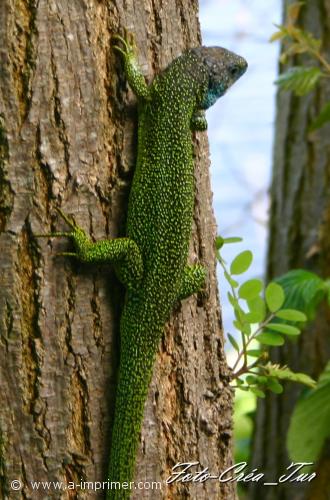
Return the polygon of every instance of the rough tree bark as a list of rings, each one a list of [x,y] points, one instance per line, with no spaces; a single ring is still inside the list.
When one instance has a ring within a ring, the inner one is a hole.
[[[118,358],[118,322],[123,291],[110,268],[89,267],[55,254],[70,247],[65,239],[39,240],[35,234],[66,227],[56,215],[55,208],[60,206],[96,239],[123,234],[130,181],[135,160],[136,115],[132,93],[127,87],[118,56],[111,49],[111,35],[126,27],[135,33],[141,64],[148,78],[164,67],[185,48],[200,44],[197,0],[119,0],[108,2],[93,0],[0,0],[0,114],[1,124],[0,203],[0,287],[0,388],[2,399],[0,411],[0,490],[2,498],[103,498],[103,493],[90,491],[32,491],[30,481],[96,481],[106,479]],[[214,250],[215,224],[212,210],[208,168],[208,148],[206,135],[200,132],[195,138],[197,186],[191,257],[203,261],[209,270],[208,293],[203,297],[194,296],[178,307],[167,327],[160,347],[146,408],[136,475],[137,481],[157,481],[167,479],[173,465],[180,461],[198,461],[215,473],[231,464],[231,422],[232,394],[228,387],[228,371],[223,352],[223,341],[216,283]],[[139,491],[134,498],[236,498],[233,484],[226,484],[220,490],[217,481],[166,487],[163,482],[162,491]],[[21,491],[11,490],[11,480],[21,480]]]
[[[325,277],[330,277],[330,144],[329,140],[330,124],[313,133],[308,132],[309,126],[324,104],[330,100],[330,87],[328,79],[324,79],[313,93],[300,99],[284,91],[278,94],[273,178],[271,193],[272,201],[267,275],[271,279],[293,268],[305,268]],[[288,383],[282,396],[271,395],[258,403],[252,465],[261,469],[267,476],[267,481],[276,480],[290,463],[285,446],[286,434],[293,409],[301,390],[300,386]],[[288,343],[282,348],[272,350],[272,359],[283,364],[287,364],[296,371],[304,371],[317,378],[330,357],[330,341],[329,334],[330,310],[323,303],[315,321],[303,332],[298,343]],[[261,484],[251,485],[249,498],[258,499],[305,500],[309,499],[322,500],[329,499],[330,449],[326,446],[321,460],[315,467],[318,477],[310,484],[284,483],[275,487],[265,487]],[[323,49],[329,61],[330,57],[330,0],[321,0],[306,3],[297,24],[323,40]],[[289,63],[293,65],[308,63],[309,58],[301,56]],[[284,2],[285,11],[289,2]]]

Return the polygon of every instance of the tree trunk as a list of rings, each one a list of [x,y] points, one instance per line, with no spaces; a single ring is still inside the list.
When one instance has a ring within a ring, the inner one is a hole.
[[[71,249],[67,239],[37,239],[36,234],[67,228],[56,215],[55,207],[60,207],[72,216],[94,239],[113,238],[124,233],[128,193],[135,161],[136,131],[136,114],[133,95],[127,86],[120,59],[111,48],[111,36],[123,26],[134,32],[141,66],[150,78],[188,47],[200,45],[197,0],[153,0],[131,0],[108,2],[77,0],[1,0],[0,17],[0,204],[1,285],[0,302],[1,325],[0,338],[0,388],[3,401],[0,410],[0,490],[3,498],[43,499],[48,498],[103,498],[104,492],[90,489],[62,490],[51,485],[45,492],[42,485],[34,492],[30,481],[61,481],[65,484],[106,480],[118,360],[118,327],[123,290],[110,268],[83,265],[69,258],[56,257],[57,253]],[[209,270],[208,293],[185,301],[177,308],[166,328],[159,351],[147,403],[136,472],[136,481],[162,481],[162,490],[136,490],[132,498],[236,498],[233,484],[220,486],[217,481],[166,486],[165,481],[176,462],[199,461],[214,474],[231,465],[232,425],[232,393],[228,386],[228,369],[225,361],[215,273],[214,241],[216,230],[211,204],[207,137],[201,132],[195,136],[196,173],[196,198],[191,257],[204,263]]]
[[[267,275],[271,279],[293,268],[304,268],[325,277],[330,277],[330,159],[329,124],[313,133],[307,132],[310,124],[330,98],[330,80],[325,78],[312,94],[302,97],[296,97],[290,93],[280,92],[277,97],[277,111],[273,177],[271,193],[272,201],[270,228],[270,239]],[[271,395],[258,403],[252,465],[266,474],[266,481],[276,481],[290,463],[286,448],[286,435],[293,409],[302,390],[301,386],[287,383],[282,395]],[[316,319],[303,333],[297,343],[287,342],[282,349],[272,349],[271,357],[276,362],[287,365],[294,370],[306,372],[317,378],[330,357],[330,343],[329,332],[330,310],[324,303],[320,309]],[[315,500],[324,500],[330,498],[329,479],[329,465],[330,461],[329,446],[325,446],[322,458],[314,468],[318,477],[311,483],[296,484],[288,482],[272,487],[256,483],[250,487],[250,499]],[[321,0],[316,2],[307,2],[301,12],[298,25],[323,40],[323,52],[330,60],[330,0]],[[300,56],[291,61],[290,65],[311,64],[310,57]]]

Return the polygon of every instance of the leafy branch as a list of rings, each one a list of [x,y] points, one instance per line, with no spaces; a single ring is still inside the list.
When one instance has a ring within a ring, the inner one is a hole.
[[[311,461],[316,462],[320,455],[325,442],[330,436],[330,428],[329,424],[330,418],[330,363],[329,361],[320,376],[317,385],[313,390],[303,393],[294,409],[287,436],[287,447],[290,457],[294,461]]]
[[[236,339],[234,335],[228,333],[229,341],[237,353],[236,359],[232,368],[232,380],[236,383],[233,387],[245,390],[250,390],[259,397],[265,397],[265,390],[270,390],[276,393],[283,392],[282,380],[291,380],[314,388],[315,380],[303,373],[295,373],[286,366],[279,366],[270,362],[267,346],[282,346],[288,338],[294,339],[300,335],[302,329],[308,320],[312,319],[317,306],[322,298],[327,297],[330,303],[330,283],[307,271],[301,270],[293,270],[275,281],[268,284],[266,289],[261,279],[250,279],[240,284],[236,277],[248,271],[253,259],[252,251],[246,250],[238,254],[228,267],[220,252],[224,244],[239,242],[242,238],[223,238],[219,235],[216,240],[217,259],[223,270],[225,278],[229,284],[228,299],[235,313],[234,328],[238,330],[240,339]],[[250,345],[259,342],[259,348],[255,349]]]
[[[286,91],[292,91],[298,96],[306,95],[314,89],[321,79],[326,78],[330,78],[330,63],[324,56],[322,52],[322,41],[316,38],[310,33],[298,27],[297,24],[298,17],[305,2],[299,1],[290,5],[287,10],[286,23],[281,25],[276,25],[277,31],[271,36],[270,41],[282,40],[284,49],[280,57],[282,64],[286,63],[289,57],[304,53],[311,56],[311,60],[319,63],[318,66],[314,65],[308,66],[294,66],[283,73],[279,77],[275,82],[280,88]],[[314,131],[330,121],[330,103],[327,103],[313,122],[309,131]]]

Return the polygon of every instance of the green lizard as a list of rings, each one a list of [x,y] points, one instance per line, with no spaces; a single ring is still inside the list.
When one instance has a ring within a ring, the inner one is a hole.
[[[127,236],[122,238],[92,242],[85,232],[59,209],[59,213],[71,228],[70,232],[51,233],[43,236],[69,236],[73,241],[76,251],[63,254],[73,256],[84,262],[99,262],[112,263],[119,278],[126,287],[126,296],[120,324],[121,340],[120,361],[110,457],[109,481],[128,482],[132,481],[145,402],[155,357],[163,330],[175,303],[200,290],[205,283],[206,271],[199,263],[193,266],[187,265],[188,251],[192,225],[194,201],[194,169],[191,130],[205,130],[207,126],[204,111],[213,104],[246,70],[247,64],[244,59],[225,49],[217,47],[200,47],[189,50],[175,60],[148,86],[136,62],[134,45],[126,39],[116,36],[122,45],[113,47],[122,54],[127,80],[138,99],[139,115],[137,163],[130,193],[127,222]],[[130,497],[129,491],[115,489],[108,492],[107,498],[123,500]]]

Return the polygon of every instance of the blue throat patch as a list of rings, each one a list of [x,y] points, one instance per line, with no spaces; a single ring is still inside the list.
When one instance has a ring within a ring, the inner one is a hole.
[[[202,104],[202,109],[207,109],[213,105],[218,99],[219,98],[224,95],[225,91],[224,85],[221,84],[216,88],[209,89],[204,100]]]

